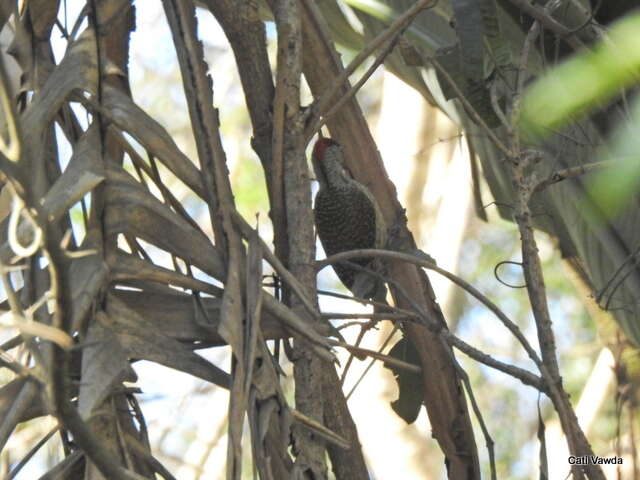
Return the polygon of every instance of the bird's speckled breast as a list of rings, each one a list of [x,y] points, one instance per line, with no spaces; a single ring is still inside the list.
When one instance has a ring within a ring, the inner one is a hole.
[[[369,248],[376,248],[376,216],[374,207],[366,194],[362,191],[363,187],[355,182],[348,188],[321,188],[315,199],[314,212],[317,232],[327,256],[349,250]],[[348,287],[352,286],[354,279],[354,271],[339,265],[333,265],[341,281]],[[354,262],[364,266],[368,264],[370,259],[353,259]]]

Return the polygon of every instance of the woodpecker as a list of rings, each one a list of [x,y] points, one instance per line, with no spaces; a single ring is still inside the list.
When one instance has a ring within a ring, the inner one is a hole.
[[[313,147],[312,162],[319,188],[314,203],[314,212],[316,231],[327,256],[350,250],[375,248],[380,249],[385,247],[387,232],[379,206],[371,193],[365,186],[354,179],[347,168],[341,146],[334,140],[327,138],[320,138]],[[333,268],[340,280],[355,296],[383,301],[387,293],[383,282],[346,264],[334,264]],[[380,262],[370,258],[353,258],[351,262],[378,272],[381,271]]]

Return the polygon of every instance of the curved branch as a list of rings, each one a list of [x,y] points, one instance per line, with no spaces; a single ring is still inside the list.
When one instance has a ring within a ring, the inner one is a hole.
[[[424,312],[416,311],[429,329],[443,338],[449,345],[453,346],[475,360],[518,379],[524,384],[533,387],[542,392],[548,394],[549,390],[546,369],[540,358],[516,324],[508,318],[500,308],[466,281],[430,262],[409,254],[385,250],[369,249],[363,249],[343,252],[331,256],[324,260],[317,262],[318,270],[328,265],[359,257],[374,257],[389,258],[403,261],[438,272],[471,294],[492,311],[518,340],[532,360],[543,374],[543,379],[524,369],[497,360],[472,346],[456,336],[447,329],[431,321],[429,317]],[[366,270],[356,264],[351,264],[353,268]],[[391,280],[385,279],[391,283],[396,283]]]
[[[473,296],[488,308],[516,338],[521,344],[533,362],[540,368],[542,362],[540,358],[520,329],[499,307],[473,286],[461,278],[439,267],[434,263],[424,260],[413,255],[394,251],[370,249],[363,249],[344,252],[337,254],[317,263],[320,269],[329,264],[357,257],[376,257],[388,258],[407,262],[436,272],[448,279]]]

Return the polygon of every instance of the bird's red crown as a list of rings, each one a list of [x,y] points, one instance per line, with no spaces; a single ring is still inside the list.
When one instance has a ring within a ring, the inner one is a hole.
[[[318,159],[324,158],[324,155],[327,148],[331,146],[338,145],[338,143],[332,139],[328,138],[319,138],[316,142],[313,149],[313,156]]]

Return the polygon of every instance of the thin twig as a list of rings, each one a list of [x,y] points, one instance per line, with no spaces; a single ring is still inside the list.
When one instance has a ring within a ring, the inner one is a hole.
[[[509,159],[520,152],[520,131],[517,127],[519,120],[521,105],[525,82],[527,78],[527,70],[530,50],[533,44],[538,37],[540,32],[540,22],[534,21],[525,38],[522,49],[520,61],[517,72],[516,90],[512,96],[511,111],[509,115],[511,123],[507,127],[508,132],[511,142],[510,148],[513,156],[508,156]]]
[[[344,93],[336,103],[312,125],[307,128],[304,134],[305,144],[309,142],[314,135],[319,131],[322,126],[348,102],[354,97],[393,50],[404,31],[409,27],[410,23],[408,21],[405,26],[398,31],[396,35],[392,37],[383,50],[377,56],[373,63],[362,76],[348,91]]]
[[[602,298],[612,285],[615,280],[625,267],[629,265],[630,262],[634,262],[632,266],[633,269],[638,262],[638,257],[640,254],[640,245],[634,252],[628,255],[622,263],[618,266],[616,270],[607,281],[603,287],[599,291],[595,298],[596,302],[600,305]],[[607,311],[612,297],[619,285],[619,281],[618,284],[612,288],[612,292],[609,294],[609,298],[604,309]]]
[[[321,313],[321,318],[328,320],[337,320],[360,319],[385,320],[404,321],[418,318],[416,314],[409,315],[394,313],[375,313],[377,312],[369,313],[348,313],[326,312]]]
[[[468,397],[475,415],[480,425],[485,441],[489,458],[491,476],[491,480],[497,480],[497,475],[495,459],[495,452],[494,447],[495,443],[492,438],[487,427],[482,414],[475,397],[468,374],[460,365],[458,361],[454,358],[451,358],[463,382]]]
[[[498,273],[499,268],[506,264],[517,265],[522,267],[522,263],[508,260],[503,261],[499,262],[495,265],[494,270],[494,276],[498,282],[505,286],[510,288],[517,289],[526,288],[526,284],[518,285],[513,285],[506,282],[501,279]]]
[[[297,423],[301,424],[314,431],[319,436],[343,449],[350,449],[351,445],[348,441],[325,426],[294,409],[291,409],[292,414]]]
[[[541,363],[541,360],[517,325],[494,303],[478,290],[466,281],[452,273],[445,270],[433,263],[413,255],[393,251],[369,249],[363,249],[344,252],[331,256],[324,260],[318,262],[318,268],[322,268],[326,265],[338,262],[350,258],[358,257],[377,256],[404,261],[436,272],[448,279],[473,296],[488,308],[505,326],[519,341],[531,359],[539,367]]]
[[[416,317],[416,313],[408,310],[393,306],[377,301],[331,291],[318,289],[317,293],[320,295],[329,296],[354,302],[364,305],[370,305],[374,307],[378,307],[391,310],[393,312],[399,315],[405,315],[410,318]]]
[[[349,370],[352,364],[353,360],[355,356],[355,350],[349,350],[349,356],[346,363],[341,375],[340,380],[340,384],[341,388],[343,387]],[[371,322],[367,322],[366,324],[361,324],[359,332],[354,345],[357,348],[359,348],[363,339],[365,334],[371,326]]]
[[[558,22],[543,8],[539,7],[527,0],[508,0],[521,10],[535,19],[542,24],[545,28],[566,39],[571,46],[577,49],[583,46],[582,41],[576,37],[573,31]]]
[[[512,152],[507,147],[497,136],[467,99],[462,91],[444,67],[440,64],[438,60],[434,58],[431,58],[426,60],[431,63],[456,93],[457,97],[469,113],[475,122],[479,124],[496,147],[508,157],[512,157]]]
[[[370,42],[366,46],[333,81],[331,87],[326,89],[326,93],[313,104],[307,111],[306,123],[315,125],[319,118],[323,116],[328,109],[330,104],[338,92],[342,91],[342,87],[347,81],[350,76],[376,49],[393,37],[399,35],[413,20],[419,13],[425,9],[430,8],[436,5],[437,0],[419,0],[410,8],[393,22]]]
[[[572,178],[578,177],[582,175],[603,169],[611,166],[611,161],[600,161],[577,166],[556,171],[549,175],[546,179],[542,180],[533,187],[532,194],[534,194],[542,191],[548,187],[556,183]]]
[[[57,425],[46,434],[39,440],[10,472],[7,480],[12,480],[37,452],[56,432],[58,432],[60,427]]]
[[[370,357],[376,360],[382,361],[385,363],[412,373],[420,373],[421,369],[419,366],[415,365],[375,351],[351,345],[335,340],[330,340],[333,345],[342,347],[356,354]]]
[[[299,280],[291,273],[271,250],[258,234],[257,237],[260,243],[262,250],[265,259],[288,285],[297,296],[306,309],[310,316],[315,320],[320,319],[320,313],[314,304],[309,298]],[[246,221],[239,212],[233,210],[232,215],[233,222],[239,229],[243,237],[248,240],[255,231]]]
[[[365,322],[355,321],[351,321],[343,324],[338,327],[337,328],[338,331],[355,326],[359,326],[360,327],[364,326]]]
[[[519,341],[523,346],[525,350],[541,372],[544,379],[548,382],[551,378],[538,355],[523,335],[518,326],[507,317],[498,306],[492,302],[471,285],[453,274],[442,269],[433,263],[412,255],[394,251],[370,249],[362,249],[343,252],[329,257],[322,261],[317,262],[318,269],[330,263],[344,262],[347,258],[362,257],[384,257],[403,261],[436,271],[470,293],[494,313]],[[541,378],[524,369],[497,360],[468,344],[453,334],[449,330],[434,323],[432,319],[418,308],[410,297],[406,300],[417,309],[424,324],[432,331],[445,338],[450,345],[460,350],[475,360],[516,378],[525,384],[547,393],[549,388]],[[373,275],[379,275],[351,262],[352,267],[364,270]],[[397,283],[388,279],[384,280],[397,287]]]
[[[490,87],[490,98],[492,107],[494,112],[500,121],[503,126],[508,130],[512,127],[511,123],[508,120],[503,110],[499,104],[499,101],[497,89],[498,83],[497,81],[493,81]]]
[[[531,372],[522,368],[500,361],[468,344],[454,335],[448,330],[443,330],[439,333],[446,341],[449,344],[464,353],[472,359],[482,364],[501,372],[518,380],[522,383],[548,395],[549,391],[543,369],[543,376],[538,376]]]
[[[358,379],[354,384],[351,389],[345,397],[346,400],[350,400],[349,399],[358,387],[367,374],[373,366],[375,362],[375,359],[372,359],[367,366]],[[400,328],[399,324],[396,324],[392,330],[385,339],[382,344],[378,349],[378,353],[380,353],[384,350],[395,334]]]

